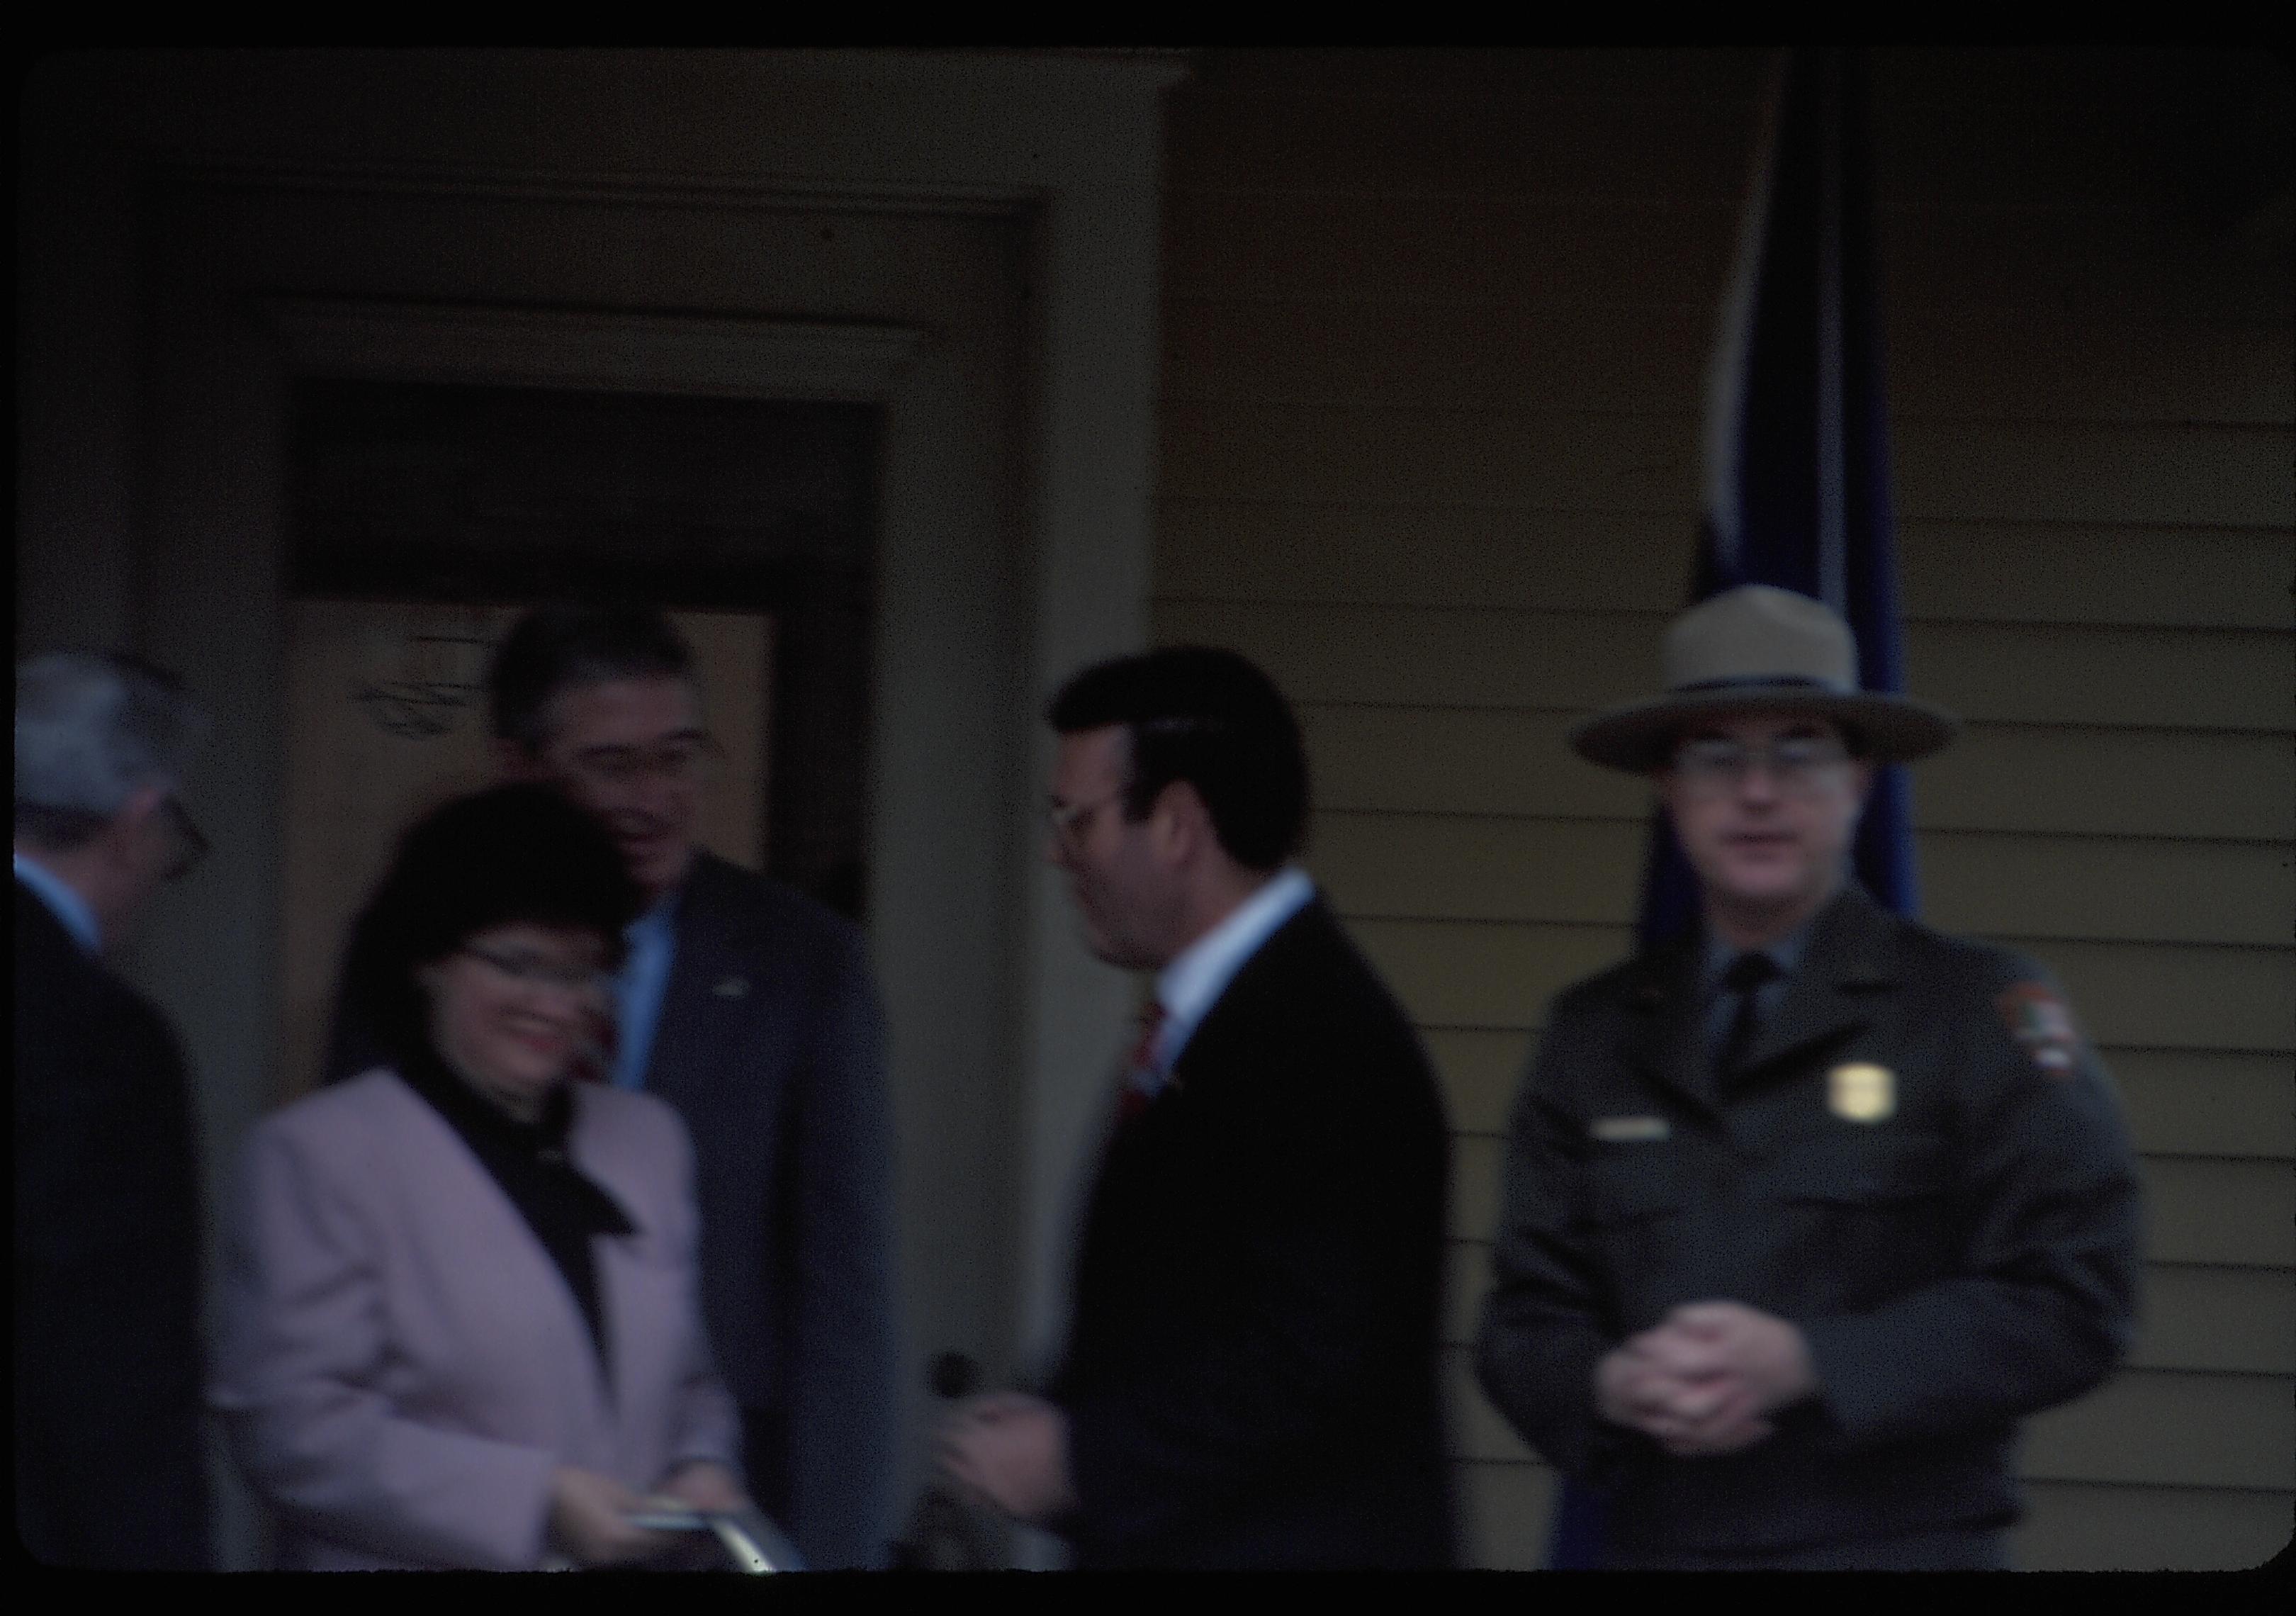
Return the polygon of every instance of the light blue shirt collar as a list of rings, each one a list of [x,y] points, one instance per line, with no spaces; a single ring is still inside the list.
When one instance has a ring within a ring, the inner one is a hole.
[[[83,897],[43,865],[20,853],[12,855],[15,877],[41,898],[63,927],[89,955],[101,954],[101,937],[94,911]]]
[[[617,1015],[614,1087],[634,1090],[642,1088],[676,947],[676,918],[681,888],[674,888],[625,930],[626,953],[617,985]]]
[[[1156,1066],[1168,1072],[1193,1032],[1237,972],[1271,934],[1315,896],[1314,883],[1304,872],[1287,866],[1166,966],[1158,978],[1157,997],[1166,1013],[1156,1044]]]

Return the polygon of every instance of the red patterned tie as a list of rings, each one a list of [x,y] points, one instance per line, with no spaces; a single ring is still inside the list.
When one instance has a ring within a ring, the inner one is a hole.
[[[1155,1044],[1166,1014],[1160,1001],[1152,998],[1140,1013],[1138,1036],[1121,1074],[1119,1106],[1119,1121],[1128,1125],[1144,1113],[1152,1101],[1160,1076],[1155,1058]]]

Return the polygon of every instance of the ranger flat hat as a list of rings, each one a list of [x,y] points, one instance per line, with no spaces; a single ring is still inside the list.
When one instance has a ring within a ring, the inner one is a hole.
[[[1947,710],[1898,695],[1862,691],[1857,685],[1855,637],[1841,618],[1821,603],[1797,593],[1762,585],[1747,585],[1717,595],[1679,616],[1667,629],[1661,658],[1666,695],[1601,712],[1574,726],[1569,737],[1578,754],[1602,766],[1645,774],[1664,766],[1675,737],[1686,722],[1736,709],[1789,709],[1817,715],[1859,732],[1867,755],[1881,762],[1906,762],[1939,751],[1955,737],[1961,721]]]

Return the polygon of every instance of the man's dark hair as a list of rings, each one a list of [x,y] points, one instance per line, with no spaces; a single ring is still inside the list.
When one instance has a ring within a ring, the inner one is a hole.
[[[1186,781],[1204,800],[1221,846],[1238,864],[1258,872],[1276,868],[1304,845],[1308,808],[1308,772],[1300,730],[1287,702],[1269,677],[1242,655],[1224,649],[1183,645],[1103,661],[1073,675],[1053,698],[1046,716],[1054,729],[1064,734],[1121,725],[1130,733],[1130,774],[1122,806],[1128,819],[1144,819],[1164,788],[1177,781]]]
[[[425,1004],[415,977],[418,967],[447,957],[477,934],[499,925],[520,923],[594,931],[605,941],[609,966],[620,959],[624,927],[640,913],[644,900],[608,830],[547,784],[521,782],[452,800],[422,817],[402,836],[387,873],[354,925],[346,973],[351,994],[381,1049],[401,1060],[428,1038]]]
[[[615,680],[668,677],[693,681],[693,657],[689,644],[662,612],[651,607],[561,605],[538,609],[522,617],[500,643],[490,667],[488,683],[492,734],[537,753],[548,742],[547,710],[552,698],[567,688]]]

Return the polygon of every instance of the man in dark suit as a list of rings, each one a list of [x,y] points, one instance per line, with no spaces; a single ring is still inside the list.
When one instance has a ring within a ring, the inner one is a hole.
[[[1305,757],[1293,716],[1267,677],[1234,652],[1181,647],[1101,664],[1070,679],[1049,709],[1062,743],[1051,800],[1052,857],[1069,875],[1091,948],[1111,964],[1160,973],[1080,1234],[1065,1358],[1044,1395],[992,1394],[960,1407],[942,1433],[944,1462],[958,1481],[1012,1516],[1061,1531],[1083,1568],[1447,1566],[1454,1555],[1437,1358],[1447,1171],[1446,1121],[1430,1064],[1406,1017],[1290,857],[1302,842],[1308,796]]]
[[[16,1533],[33,1558],[48,1565],[111,1569],[207,1569],[212,1564],[201,1417],[201,1218],[191,1117],[182,1054],[161,1013],[104,964],[160,883],[189,870],[205,847],[174,796],[204,720],[172,679],[128,658],[60,654],[18,666],[15,729],[14,1480]]]
[[[742,1409],[746,1476],[755,1502],[784,1527],[808,1565],[819,1569],[877,1564],[890,1540],[897,1413],[891,1119],[883,1071],[882,1019],[863,935],[850,922],[792,890],[696,848],[701,788],[716,765],[688,646],[661,613],[637,608],[555,608],[530,613],[512,628],[491,667],[490,693],[496,759],[507,775],[551,781],[606,823],[651,905],[629,931],[607,1075],[618,1086],[652,1091],[678,1110],[693,1136],[701,1216],[701,1285],[705,1316],[721,1375]],[[340,1021],[329,1071],[339,1078],[363,1065],[356,1004]]]

